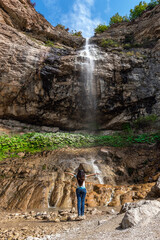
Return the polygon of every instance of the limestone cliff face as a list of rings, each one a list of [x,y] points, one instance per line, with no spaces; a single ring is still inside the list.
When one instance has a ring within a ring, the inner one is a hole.
[[[7,210],[20,209],[18,210],[37,209],[46,209],[49,207],[54,207],[69,208],[76,207],[76,179],[64,173],[67,171],[74,173],[81,162],[85,170],[86,174],[90,174],[94,172],[94,165],[97,165],[101,172],[100,176],[103,180],[105,184],[99,184],[99,178],[90,177],[86,181],[87,194],[86,201],[86,205],[90,207],[103,206],[120,206],[127,202],[131,202],[151,197],[158,198],[159,194],[158,191],[152,191],[152,188],[160,175],[159,150],[156,146],[149,147],[145,146],[134,147],[119,149],[107,147],[103,148],[75,149],[63,149],[50,152],[45,152],[32,156],[23,156],[23,158],[8,160],[0,163],[0,207]]]
[[[82,77],[80,64],[76,64],[79,54],[78,50],[84,43],[84,39],[71,36],[65,31],[58,30],[51,26],[42,16],[37,13],[27,0],[18,0],[14,1],[8,0],[0,0],[0,56],[1,60],[0,67],[0,118],[13,119],[34,124],[55,126],[64,129],[80,129],[87,128],[86,117],[86,112],[90,112],[90,107],[86,103],[87,93],[85,90],[85,83]],[[152,10],[146,13],[139,19],[131,23],[125,23],[113,26],[111,29],[101,35],[94,37],[91,41],[97,44],[98,51],[101,57],[96,61],[94,71],[96,103],[97,107],[95,113],[98,129],[120,129],[123,123],[135,118],[141,115],[154,114],[160,115],[160,71],[159,67],[160,63],[160,30],[160,5]],[[120,43],[119,47],[113,47],[101,48],[101,40],[110,38]],[[54,41],[54,45],[51,47],[46,46],[45,42],[47,39]],[[129,49],[125,49],[123,45],[128,43],[130,40],[132,44]]]

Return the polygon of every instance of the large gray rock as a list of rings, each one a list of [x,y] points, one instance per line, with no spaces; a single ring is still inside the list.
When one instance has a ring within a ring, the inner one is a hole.
[[[127,210],[121,224],[122,228],[125,229],[140,224],[145,224],[149,222],[151,218],[152,218],[160,212],[160,202],[156,200],[152,201],[148,200],[146,201],[144,200],[137,203],[129,203],[127,207],[126,205]]]
[[[160,177],[159,177],[155,186],[154,190],[157,196],[160,197]]]

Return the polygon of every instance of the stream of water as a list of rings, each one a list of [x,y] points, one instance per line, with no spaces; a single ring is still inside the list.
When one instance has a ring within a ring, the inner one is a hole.
[[[95,163],[95,158],[94,160],[92,157],[91,162],[93,169],[94,173],[98,173],[97,177],[99,181],[100,184],[104,184],[102,173],[98,167]]]

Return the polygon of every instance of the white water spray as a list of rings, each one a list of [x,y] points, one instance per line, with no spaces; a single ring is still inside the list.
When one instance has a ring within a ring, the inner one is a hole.
[[[100,175],[97,175],[97,177],[99,181],[100,184],[104,184],[103,177],[102,178],[102,173],[98,167],[95,163],[95,159],[91,159],[91,163],[93,168],[94,173],[98,173]]]
[[[93,45],[89,45],[89,39],[86,39],[85,49],[81,50],[80,55],[83,59],[83,61],[81,65],[81,70],[83,77],[85,81],[85,88],[88,99],[87,100],[87,104],[91,105],[94,111],[96,107],[96,89],[94,79],[95,62],[95,58],[93,54],[95,52],[95,48],[94,50]]]
[[[76,62],[76,67],[79,67],[80,73],[80,81],[82,85],[82,108],[84,112],[85,117],[84,118],[85,122],[87,123],[89,128],[91,128],[95,129],[96,127],[96,118],[97,98],[97,86],[96,73],[97,69],[96,68],[97,64],[96,63],[100,57],[99,47],[93,44],[90,44],[90,39],[86,39],[86,43],[83,49],[79,51]]]

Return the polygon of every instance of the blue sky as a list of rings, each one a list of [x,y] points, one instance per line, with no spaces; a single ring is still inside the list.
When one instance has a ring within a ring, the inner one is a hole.
[[[89,37],[93,36],[94,32],[94,28],[100,23],[108,24],[110,19],[117,11],[120,15],[124,15],[129,14],[129,10],[139,3],[141,0],[31,0],[36,3],[36,10],[42,14],[43,14],[46,19],[54,26],[60,23],[72,30],[82,31],[83,37]],[[151,0],[146,0],[147,4]]]

